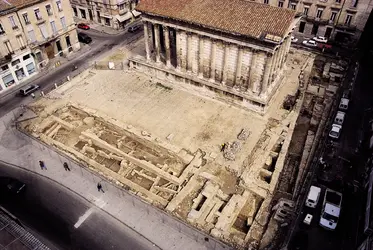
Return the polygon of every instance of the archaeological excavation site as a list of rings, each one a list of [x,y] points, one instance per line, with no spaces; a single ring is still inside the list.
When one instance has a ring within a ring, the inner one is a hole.
[[[289,161],[288,151],[294,136],[303,144],[307,135],[307,129],[300,134],[295,130],[300,116],[304,97],[309,88],[307,84],[315,57],[308,53],[295,50],[289,54],[283,79],[265,115],[246,110],[219,99],[200,95],[193,86],[185,87],[166,81],[158,81],[136,71],[89,70],[31,104],[28,108],[37,117],[18,123],[20,129],[65,154],[151,204],[209,234],[239,249],[262,249],[271,245],[290,222],[291,210],[294,204],[291,200],[292,184],[288,181],[298,174],[297,165],[292,162],[292,170],[285,166]],[[280,209],[287,205],[290,209]],[[311,109],[307,115],[313,114]]]

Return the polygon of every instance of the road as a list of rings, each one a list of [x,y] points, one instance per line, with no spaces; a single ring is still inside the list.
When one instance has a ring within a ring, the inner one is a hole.
[[[0,175],[5,176],[16,177],[27,185],[25,196],[17,199],[8,200],[0,199],[0,204],[17,217],[28,227],[44,237],[44,243],[51,246],[52,249],[78,249],[82,250],[99,249],[103,250],[108,249],[134,249],[138,250],[155,249],[159,249],[157,247],[133,230],[107,214],[97,207],[78,196],[69,190],[50,180],[36,174],[4,165],[0,165],[1,172]],[[98,198],[96,202],[98,206],[102,205],[99,199],[101,193],[97,193]]]
[[[117,35],[109,35],[92,30],[82,31],[92,37],[93,42],[88,45],[82,45],[82,47],[90,47],[74,53],[76,53],[74,58],[66,63],[52,70],[45,75],[40,77],[41,73],[35,76],[28,81],[27,84],[38,84],[42,90],[46,93],[53,89],[55,83],[62,82],[68,75],[72,76],[77,74],[82,70],[89,67],[90,63],[96,60],[117,46],[119,46],[130,42],[137,38],[142,37],[143,33],[141,29],[134,33],[125,32]],[[2,97],[0,100],[0,117],[1,117],[16,107],[22,104],[26,105],[32,101],[32,97],[15,97],[15,93]],[[78,70],[73,71],[74,66],[78,66]]]
[[[371,82],[371,62],[364,57],[360,64],[360,70],[357,76],[350,103],[344,123],[341,138],[336,142],[331,143],[329,139],[323,157],[330,166],[324,171],[320,170],[318,174],[313,181],[313,185],[321,187],[323,191],[320,196],[318,207],[314,209],[303,208],[302,214],[298,223],[298,232],[306,232],[308,239],[308,244],[299,249],[318,250],[324,250],[335,249],[346,250],[355,249],[357,245],[358,231],[361,224],[361,220],[364,215],[364,191],[353,185],[360,181],[367,157],[366,151],[367,143],[364,150],[360,147],[364,132],[364,125],[367,121],[364,110],[373,107],[373,103],[370,94],[373,90]],[[341,216],[335,231],[328,231],[320,227],[318,224],[320,216],[323,197],[326,188],[330,188],[339,191],[343,194]],[[307,212],[314,215],[313,221],[310,227],[306,226],[302,221]],[[347,76],[348,84],[352,81],[351,76]],[[331,129],[327,125],[326,130]]]

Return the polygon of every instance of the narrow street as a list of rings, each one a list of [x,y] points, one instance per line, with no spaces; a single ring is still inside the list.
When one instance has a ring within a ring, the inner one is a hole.
[[[27,84],[36,84],[40,86],[40,89],[46,93],[54,88],[54,83],[60,83],[65,80],[67,76],[73,77],[73,76],[78,74],[85,69],[89,67],[93,62],[118,45],[129,43],[143,36],[142,29],[136,33],[125,32],[117,35],[107,35],[93,30],[85,31],[77,30],[87,34],[92,37],[93,42],[89,45],[81,44],[82,48],[81,50],[75,53],[74,59],[52,70],[45,75],[40,73],[29,80]],[[22,104],[26,105],[32,101],[32,97],[16,97],[14,92],[0,98],[0,117],[1,117],[16,107]],[[78,66],[77,70],[73,71],[74,66]],[[88,49],[83,49],[83,47],[88,47]]]
[[[371,63],[366,55],[360,62],[359,72],[358,72],[344,123],[342,134],[338,141],[332,141],[327,137],[325,145],[318,145],[324,148],[323,157],[329,166],[324,170],[319,168],[311,184],[322,188],[317,208],[312,209],[304,207],[297,223],[297,229],[289,249],[294,249],[298,237],[302,234],[307,233],[307,245],[297,249],[318,250],[331,250],[335,249],[346,250],[355,249],[357,242],[357,234],[362,213],[364,203],[363,192],[358,188],[367,158],[365,151],[368,143],[363,140],[364,136],[364,125],[369,119],[365,113],[365,110],[373,106],[372,100],[370,94],[373,90],[371,82]],[[326,187],[343,193],[341,214],[336,231],[329,231],[319,226],[319,221]],[[311,225],[308,226],[302,222],[307,213],[314,215]],[[352,82],[352,76],[347,74],[347,85]],[[328,133],[331,127],[327,125],[326,132]]]

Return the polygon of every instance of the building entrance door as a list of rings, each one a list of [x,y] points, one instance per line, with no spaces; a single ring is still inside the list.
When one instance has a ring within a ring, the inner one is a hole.
[[[91,9],[88,9],[88,12],[90,20],[93,21],[93,14]]]
[[[318,30],[319,26],[318,24],[314,24],[312,28],[311,34],[313,35],[317,35]]]
[[[54,49],[51,43],[47,43],[45,46],[45,51],[47,55],[48,59],[50,59],[54,58]]]
[[[323,35],[327,38],[329,38],[331,34],[332,30],[332,28],[331,27],[327,27],[326,30],[325,35]]]

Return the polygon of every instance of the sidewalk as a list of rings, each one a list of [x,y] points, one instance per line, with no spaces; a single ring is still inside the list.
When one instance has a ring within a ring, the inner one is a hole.
[[[110,183],[103,180],[103,186],[105,193],[102,199],[105,203],[100,205],[101,209],[139,233],[160,248],[169,250],[174,249],[192,250],[215,249],[229,249],[231,248],[215,240],[208,235],[198,231],[180,221],[145,203],[136,197]],[[11,112],[1,118],[0,129],[0,160],[19,166],[47,177],[59,183],[87,200],[93,204],[97,201],[97,190],[96,185],[103,178],[85,168],[79,166],[74,162],[63,156],[58,154],[48,146],[44,145],[15,129],[12,122],[15,117],[19,117],[21,110],[18,109]],[[62,165],[64,161],[68,162],[72,170],[66,179],[66,173]],[[38,164],[39,160],[43,160],[49,169],[43,172]],[[27,117],[26,113],[23,117]]]

